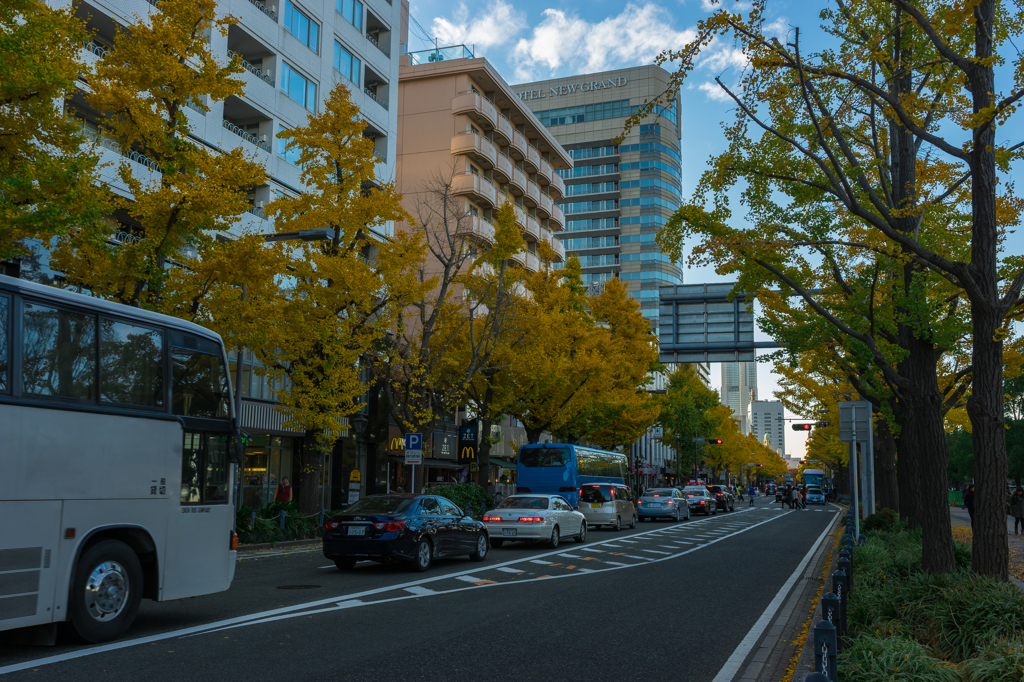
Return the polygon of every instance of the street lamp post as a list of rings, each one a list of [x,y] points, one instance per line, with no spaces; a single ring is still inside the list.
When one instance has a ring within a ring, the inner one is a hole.
[[[360,412],[353,418],[350,421],[355,433],[356,455],[356,470],[360,472],[360,476],[359,487],[361,488],[363,484],[363,468],[361,448],[361,444],[368,425],[368,419]]]

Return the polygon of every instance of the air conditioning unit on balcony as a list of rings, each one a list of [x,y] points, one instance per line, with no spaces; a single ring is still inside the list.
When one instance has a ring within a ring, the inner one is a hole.
[[[254,202],[254,207],[258,209],[262,209],[264,205],[264,201],[262,200],[258,200]]]
[[[266,143],[268,140],[268,135],[264,133],[260,134],[259,138],[261,142]]]

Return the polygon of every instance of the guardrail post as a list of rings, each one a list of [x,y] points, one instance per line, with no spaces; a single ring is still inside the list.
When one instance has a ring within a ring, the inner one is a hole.
[[[325,513],[323,508],[321,508],[319,514],[319,527],[322,529],[324,525],[324,517]]]
[[[832,592],[839,600],[839,623],[837,627],[840,636],[846,636],[846,626],[847,622],[846,618],[847,600],[847,576],[843,570],[836,570],[832,576]]]
[[[255,530],[256,511],[251,511],[250,514],[250,530]]]
[[[840,622],[841,618],[841,608],[839,598],[833,592],[827,592],[821,599],[822,618],[831,623],[836,628],[837,642],[838,649],[840,637],[842,636],[842,631]]]
[[[486,513],[486,503],[482,501],[481,504],[481,517],[483,517]]]
[[[285,511],[281,510],[279,514],[279,524],[281,529],[285,529],[285,523],[286,515]]]
[[[804,682],[830,682],[828,677],[827,677],[821,673],[814,672],[816,673],[812,673],[805,678],[804,677]]]
[[[858,540],[858,544],[860,545],[864,545],[866,541],[866,537],[864,534],[860,534]]]
[[[832,682],[837,682],[836,659],[836,630],[832,623],[822,620],[817,623],[814,628],[814,641],[815,671],[822,674]]]
[[[854,588],[854,578],[851,561],[846,557],[841,556],[837,563],[838,568],[843,571],[846,576],[846,586],[848,591],[852,591]]]

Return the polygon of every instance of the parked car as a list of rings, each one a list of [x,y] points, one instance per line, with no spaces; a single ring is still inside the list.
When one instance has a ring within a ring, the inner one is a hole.
[[[615,531],[620,530],[624,524],[628,524],[629,528],[635,528],[637,523],[637,515],[636,508],[630,498],[629,490],[625,485],[615,484],[583,484],[580,489],[580,501],[578,509],[584,516],[589,527],[597,528],[603,525],[608,527]]]
[[[809,504],[817,504],[826,505],[826,496],[824,492],[820,487],[808,486],[807,489],[807,495],[806,502]]]
[[[732,492],[727,486],[719,485],[709,485],[708,488],[715,500],[717,508],[723,511],[734,511],[736,498]]]
[[[587,535],[587,524],[585,516],[572,506],[561,495],[518,494],[506,498],[494,509],[485,513],[483,520],[493,548],[500,548],[505,542],[514,540],[543,541],[550,548],[558,548],[562,538],[572,538],[578,543],[584,542]]]
[[[368,496],[350,505],[343,513],[332,516],[325,523],[322,554],[333,561],[340,570],[351,570],[359,560],[369,560],[381,563],[396,560],[409,561],[415,571],[427,571],[434,559],[468,554],[473,561],[483,561],[488,551],[488,533],[484,524],[474,520],[446,498],[432,495],[391,494]]]
[[[644,521],[648,519],[665,518],[676,521],[683,519],[689,519],[690,515],[686,495],[676,488],[660,488],[647,490],[637,503],[637,511],[640,521]]]
[[[698,512],[702,513],[706,516],[717,515],[717,505],[715,499],[710,491],[706,486],[687,486],[684,492],[687,498],[688,511],[694,513]]]

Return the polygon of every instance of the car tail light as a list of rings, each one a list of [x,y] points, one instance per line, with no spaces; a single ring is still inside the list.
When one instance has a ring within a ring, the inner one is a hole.
[[[402,529],[406,525],[404,521],[395,521],[391,522],[379,522],[373,524],[376,529],[385,531],[386,532],[396,532]]]
[[[325,522],[324,527],[327,530],[335,529],[339,527],[339,522],[333,521],[332,521]]]
[[[239,538],[236,532],[232,529],[230,536],[230,550],[237,550],[239,543]]]
[[[532,492],[530,488],[526,487],[517,487],[516,490],[517,493],[528,493]]]
[[[664,504],[668,505],[672,505],[673,503],[673,501],[671,500],[669,500]]]
[[[503,519],[499,516],[484,516],[483,519],[484,522],[501,522],[502,520]]]
[[[529,522],[544,523],[544,518],[542,517],[519,517],[518,522]]]
[[[638,507],[640,505],[642,505],[642,500],[638,500],[637,503]]]

